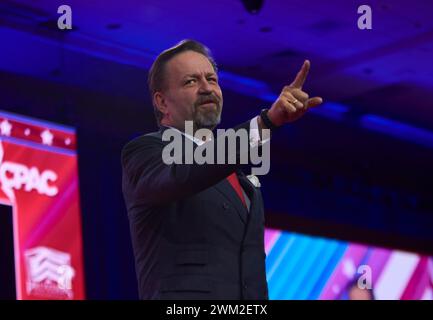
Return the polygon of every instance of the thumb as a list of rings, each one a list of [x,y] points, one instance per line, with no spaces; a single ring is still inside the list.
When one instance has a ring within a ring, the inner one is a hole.
[[[308,99],[306,102],[306,104],[307,108],[314,107],[316,107],[323,103],[323,99],[320,97],[315,97]]]

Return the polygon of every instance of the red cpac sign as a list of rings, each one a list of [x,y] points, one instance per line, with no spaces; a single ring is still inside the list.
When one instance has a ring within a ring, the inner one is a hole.
[[[17,299],[84,299],[84,276],[78,176],[75,133],[73,129],[0,111],[0,215],[11,215],[11,258],[9,262],[13,269],[13,279],[9,279]],[[7,233],[8,230],[0,230]]]

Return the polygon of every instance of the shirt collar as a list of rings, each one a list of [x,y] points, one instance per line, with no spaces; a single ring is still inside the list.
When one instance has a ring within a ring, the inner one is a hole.
[[[177,128],[169,126],[165,126],[168,128],[170,128],[179,132],[185,136],[185,137],[189,139],[195,143],[200,146],[201,145],[205,143],[206,142],[202,140],[188,134],[177,129]]]

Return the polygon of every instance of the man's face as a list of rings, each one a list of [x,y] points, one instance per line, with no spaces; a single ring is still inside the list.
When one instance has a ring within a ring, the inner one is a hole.
[[[195,129],[204,128],[212,129],[220,123],[223,101],[222,92],[218,82],[218,77],[214,70],[212,65],[208,59],[202,54],[192,51],[187,51],[177,55],[168,62],[165,69],[166,86],[162,93],[166,110],[168,114],[162,124],[175,127],[183,131],[186,120],[193,121]]]

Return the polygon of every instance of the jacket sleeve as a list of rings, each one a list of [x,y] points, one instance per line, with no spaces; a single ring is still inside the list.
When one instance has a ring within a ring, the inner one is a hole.
[[[245,153],[245,149],[240,148],[238,143],[236,143],[236,164],[175,164],[167,164],[163,162],[162,155],[162,151],[165,145],[163,141],[158,137],[149,135],[150,136],[143,136],[128,143],[122,151],[121,157],[123,172],[123,190],[127,201],[131,201],[149,205],[157,205],[177,200],[197,193],[217,183],[229,175],[241,166],[239,159],[243,156],[241,152]],[[235,128],[235,131],[242,128],[249,130],[249,121]],[[213,143],[213,147],[218,144],[218,140],[225,137],[217,136],[214,140],[205,143]],[[249,143],[246,151],[249,152]],[[201,147],[205,147],[204,143]]]

